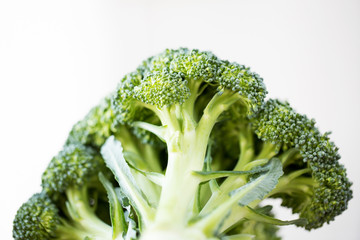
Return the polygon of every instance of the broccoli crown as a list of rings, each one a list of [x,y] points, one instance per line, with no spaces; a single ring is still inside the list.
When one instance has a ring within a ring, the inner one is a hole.
[[[215,89],[218,94],[228,91],[239,95],[248,104],[251,109],[256,109],[261,105],[264,98],[267,93],[261,77],[257,74],[251,72],[249,68],[238,64],[220,60],[216,56],[209,52],[202,52],[198,50],[192,50],[182,48],[175,50],[168,50],[143,62],[143,64],[135,71],[125,76],[120,82],[114,102],[118,111],[118,117],[121,122],[128,122],[134,120],[144,120],[143,112],[137,111],[144,106],[160,108],[167,107],[178,104],[182,104],[191,97],[199,94],[198,90],[200,86],[210,86]]]
[[[86,116],[84,119],[76,123],[73,127],[71,131],[67,140],[66,144],[76,143],[80,143],[87,146],[92,146],[96,148],[100,148],[108,137],[116,133],[117,129],[115,122],[115,115],[112,109],[111,104],[111,97],[107,97],[97,106],[92,109]]]
[[[331,221],[345,210],[349,201],[352,197],[351,184],[346,175],[346,170],[339,162],[340,156],[328,133],[322,134],[317,128],[314,120],[298,113],[287,102],[271,99],[263,102],[267,93],[261,77],[245,66],[220,59],[210,52],[182,48],[174,50],[167,50],[146,60],[134,71],[126,75],[120,82],[116,91],[106,98],[73,127],[63,148],[51,161],[42,176],[43,192],[35,195],[19,209],[14,221],[14,239],[165,239],[267,239],[278,240],[277,231],[279,226],[294,224],[311,230]],[[281,220],[272,215],[270,206],[260,207],[264,198],[281,198],[283,206],[291,208],[294,213],[299,213],[300,219]],[[118,185],[112,186],[116,180]]]
[[[329,133],[321,134],[315,126],[315,121],[295,112],[288,103],[270,99],[266,102],[258,113],[256,117],[252,119],[252,125],[258,137],[264,141],[270,142],[285,150],[291,148],[298,149],[301,155],[298,163],[292,163],[289,168],[295,165],[304,165],[311,170],[312,177],[314,180],[311,196],[311,200],[304,207],[304,194],[295,194],[289,193],[279,195],[284,198],[283,205],[290,207],[296,212],[300,212],[300,217],[308,219],[307,229],[317,228],[322,226],[326,222],[333,220],[335,216],[341,214],[347,207],[348,202],[352,197],[351,184],[347,178],[345,168],[337,161],[341,158],[338,153],[338,149],[329,138]]]
[[[63,149],[50,162],[42,177],[42,186],[45,191],[49,193],[59,192],[59,193],[63,192],[70,187],[80,187],[89,182],[95,177],[97,180],[97,176],[100,171],[105,168],[103,160],[92,148],[79,144],[73,144],[69,145],[65,145]]]
[[[19,240],[47,240],[51,238],[54,234],[58,224],[60,223],[60,218],[58,214],[58,210],[55,205],[51,202],[50,198],[44,193],[35,194],[26,202],[19,208],[15,217],[13,225],[13,235],[14,239]]]

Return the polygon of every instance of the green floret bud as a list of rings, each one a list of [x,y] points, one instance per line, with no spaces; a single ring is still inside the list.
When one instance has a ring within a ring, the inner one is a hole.
[[[167,49],[163,52],[155,56],[153,56],[144,61],[142,65],[139,66],[138,71],[140,70],[143,74],[144,75],[151,72],[156,71],[161,71],[165,68],[169,69],[173,60],[179,57],[177,56],[184,54],[186,54],[190,51],[186,48],[181,48],[177,49]]]
[[[55,236],[55,232],[57,227],[60,223],[60,218],[58,214],[58,210],[47,195],[43,193],[38,193],[33,195],[30,199],[19,208],[15,217],[13,224],[13,235],[14,239],[19,240],[46,240],[51,238]]]
[[[249,68],[238,64],[220,60],[216,56],[209,52],[202,52],[198,50],[190,50],[182,48],[177,50],[167,50],[157,56],[152,57],[147,60],[135,71],[125,76],[120,82],[114,101],[114,108],[117,112],[119,122],[124,123],[130,123],[134,121],[143,121],[142,111],[150,110],[154,112],[177,105],[183,106],[188,110],[190,115],[199,115],[205,109],[197,109],[198,113],[194,114],[195,102],[201,94],[207,88],[214,89],[217,91],[206,91],[214,94],[207,96],[205,102],[209,102],[214,97],[219,98],[219,101],[211,103],[222,105],[226,108],[235,101],[242,100],[243,106],[255,111],[261,105],[266,94],[266,90],[261,77],[257,74],[250,72]],[[227,102],[222,98],[215,96],[225,94]]]
[[[309,169],[308,173],[301,174],[298,178],[293,179],[289,182],[285,180],[286,176],[282,180],[289,185],[280,187],[274,196],[283,198],[283,205],[292,208],[294,212],[300,213],[300,217],[308,219],[308,224],[304,227],[307,229],[319,228],[326,222],[330,222],[347,208],[347,203],[352,197],[351,184],[347,178],[345,169],[338,161],[340,158],[337,147],[332,143],[328,137],[329,133],[321,134],[315,126],[315,121],[295,112],[288,103],[283,103],[277,100],[269,100],[264,105],[252,122],[255,132],[260,139],[278,146],[284,153],[284,158],[283,163],[285,172],[289,172],[289,176],[296,169]],[[286,152],[290,153],[299,152],[297,154],[287,155]]]
[[[192,80],[195,81],[215,82],[218,76],[221,62],[217,57],[210,52],[201,52],[195,49],[195,50],[180,51],[177,57],[173,59],[170,64],[170,69],[175,72],[182,73],[185,78],[190,81]]]
[[[69,220],[64,220],[77,229],[81,229],[81,231],[87,233],[87,236],[99,237],[104,239],[111,236],[111,227],[106,223],[108,214],[100,213],[104,219],[99,218],[96,212],[97,208],[97,203],[106,200],[106,194],[104,189],[99,180],[98,176],[100,172],[105,173],[107,177],[112,176],[111,172],[107,169],[103,160],[97,152],[93,149],[80,144],[71,144],[64,146],[63,150],[58,153],[51,161],[42,177],[42,183],[43,191],[50,196],[52,200]]]
[[[140,85],[143,76],[139,74],[135,73],[128,74],[122,79],[113,103],[116,111],[117,120],[122,124],[127,122],[133,119],[137,119],[142,117],[142,113],[140,113],[142,106],[137,102],[133,100],[134,92],[135,88]]]
[[[79,144],[72,144],[64,146],[63,150],[59,152],[59,154],[52,159],[42,177],[42,185],[44,190],[49,193],[58,192],[60,193],[65,191],[72,186],[80,187],[87,183],[87,184],[97,178],[97,174],[103,169],[106,169],[102,159],[92,148]]]
[[[146,104],[152,105],[162,109],[163,106],[167,106],[178,103],[180,104],[184,102],[189,96],[189,89],[187,86],[187,82],[183,80],[180,74],[175,73],[171,73],[166,69],[164,69],[160,72],[154,72],[150,74],[146,75],[141,84],[134,87],[133,91],[133,95],[134,99],[138,100]]]
[[[45,192],[41,192],[33,195],[30,199],[19,208],[15,217],[13,224],[13,236],[15,240],[47,240],[52,239],[56,240],[65,239],[81,240],[88,239],[110,239],[111,235],[111,228],[103,223],[102,222],[84,218],[84,215],[79,215],[83,204],[79,198],[77,207],[81,209],[73,209],[72,212],[63,213]]]
[[[255,112],[257,109],[262,104],[265,97],[267,93],[263,80],[259,75],[250,71],[250,68],[244,66],[236,63],[231,63],[227,61],[223,61],[221,65],[221,74],[218,81],[219,83],[219,89],[221,90],[225,88],[235,92],[242,96],[246,99],[250,106]]]
[[[284,147],[298,147],[301,145],[303,145],[308,137],[313,135],[315,121],[307,118],[307,116],[296,113],[290,106],[287,102],[283,103],[277,100],[269,99],[264,105],[259,113],[257,117],[252,119],[252,123],[256,133],[258,137],[264,141],[270,142],[273,144],[280,145]]]
[[[108,137],[114,134],[118,131],[118,127],[115,122],[116,117],[112,108],[111,103],[111,97],[107,97],[97,106],[92,109],[86,116],[85,118],[74,125],[72,129],[66,142],[66,144],[76,143],[80,143],[84,145],[91,146],[96,148],[100,148]]]

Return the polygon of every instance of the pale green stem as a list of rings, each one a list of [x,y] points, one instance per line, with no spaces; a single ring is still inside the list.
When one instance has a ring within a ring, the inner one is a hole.
[[[313,194],[312,190],[317,184],[312,178],[306,177],[298,177],[301,175],[308,172],[303,169],[297,171],[293,173],[295,175],[288,177],[290,176],[282,176],[279,180],[279,182],[276,188],[272,190],[269,194],[269,196],[271,196],[280,193],[298,192],[301,193],[311,195]]]
[[[70,213],[74,219],[85,231],[98,236],[103,236],[104,238],[111,239],[112,235],[112,230],[110,226],[106,224],[96,216],[93,209],[90,206],[88,201],[89,201],[87,194],[87,190],[84,186],[80,189],[76,189],[72,188],[67,189],[66,193],[71,209],[72,213]]]
[[[246,211],[245,207],[238,205],[234,205],[228,218],[226,219],[225,220],[219,231],[221,233],[227,230],[236,224],[241,220],[242,220],[247,217],[246,216],[248,212],[249,211]],[[261,200],[255,200],[248,205],[249,207],[254,208],[260,204]]]
[[[133,123],[133,126],[141,128],[150,132],[154,134],[158,137],[163,141],[165,141],[165,137],[166,127],[158,126],[145,122],[141,121],[137,121]]]
[[[202,219],[196,222],[193,226],[200,229],[208,236],[212,236],[215,230],[220,227],[219,231],[220,230],[222,226],[221,225],[225,223],[221,221],[224,221],[226,216],[230,217],[231,215],[231,211],[234,207],[238,207],[238,201],[242,198],[247,194],[248,194],[249,189],[244,189],[246,190],[240,191],[231,197],[228,198],[209,213],[208,214],[204,214]],[[243,218],[246,214],[242,215],[240,210],[240,212],[237,212],[237,217]]]
[[[199,88],[201,84],[202,81],[190,80],[189,81],[189,88],[191,92],[190,93],[190,97],[184,102],[183,106],[182,106],[184,110],[183,112],[185,112],[189,114],[190,119],[195,119],[194,106],[195,108],[195,102],[199,95]]]
[[[276,145],[273,144],[269,142],[264,142],[264,143],[260,152],[256,157],[256,159],[270,159],[275,156],[278,152],[277,153],[277,149]]]
[[[89,233],[88,233],[81,229],[74,223],[71,224],[67,223],[67,221],[63,219],[61,219],[61,224],[59,224],[56,228],[55,235],[56,233],[56,239],[63,240],[82,240],[89,236]]]
[[[228,193],[233,190],[240,187],[246,183],[246,175],[240,176],[228,177],[221,185],[219,191],[213,194],[207,203],[204,207],[202,211],[204,213],[211,210],[219,204],[229,198]],[[252,160],[254,155],[254,151],[253,138],[252,133],[250,127],[246,127],[243,131],[239,133],[240,154],[238,162],[233,171],[242,171],[244,166]]]
[[[294,148],[291,148],[284,152],[279,156],[279,158],[282,162],[283,166],[285,167],[293,161],[297,159],[297,157],[301,157],[299,150]]]
[[[171,121],[162,122],[169,127],[169,136],[167,136],[168,154],[168,164],[165,176],[164,183],[156,216],[155,225],[158,226],[170,225],[175,226],[182,226],[186,224],[187,219],[191,217],[186,213],[189,213],[197,191],[199,180],[191,173],[194,171],[199,171],[202,169],[209,137],[211,131],[219,115],[240,97],[233,95],[224,94],[214,96],[206,108],[196,128],[191,124],[187,125],[183,132],[171,130],[177,129],[178,125],[170,126],[173,122],[170,117],[163,118]],[[193,122],[193,119],[184,119],[183,121]],[[190,114],[184,116],[192,116]]]
[[[148,144],[146,144],[143,149],[144,157],[149,166],[150,170],[152,171],[161,173],[162,171],[159,159],[158,153],[154,148],[154,147]]]
[[[192,175],[192,171],[201,170],[203,165],[203,161],[205,154],[207,142],[196,136],[195,130],[185,133],[179,136],[179,149],[177,150],[170,146],[168,160],[168,164],[163,185],[155,222],[159,225],[165,224],[166,225],[173,225],[182,226],[186,224],[187,215],[189,211],[188,210],[191,206],[191,204],[195,197],[199,181],[196,177]]]
[[[160,163],[154,164],[154,162],[158,162],[158,158],[153,155],[150,163],[149,161],[148,163],[149,157],[134,140],[133,136],[130,133],[124,126],[120,129],[120,133],[118,137],[120,140],[124,149],[124,152],[129,155],[125,160],[132,162],[138,168],[147,171],[151,171],[153,167],[155,167]],[[152,203],[156,204],[160,195],[160,191],[159,187],[150,181],[142,175],[135,172],[133,174],[141,188]],[[145,129],[151,132],[156,133],[157,131],[161,132],[162,127],[157,126],[144,122],[135,122],[134,125],[135,126]],[[143,149],[147,149],[150,154],[149,147],[145,148]]]

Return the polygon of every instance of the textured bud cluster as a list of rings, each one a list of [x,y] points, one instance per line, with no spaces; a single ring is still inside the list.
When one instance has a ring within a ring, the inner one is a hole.
[[[257,74],[250,72],[249,68],[235,63],[231,63],[219,59],[210,52],[202,52],[198,50],[190,50],[182,48],[177,50],[166,50],[165,52],[150,58],[146,61],[134,72],[127,75],[121,80],[115,100],[115,105],[119,112],[119,119],[122,123],[142,119],[138,109],[143,109],[142,103],[161,108],[183,103],[189,98],[191,94],[198,94],[191,89],[195,85],[208,84],[213,87],[217,87],[217,92],[220,94],[227,90],[239,95],[245,101],[249,104],[249,107],[255,110],[261,105],[267,92],[263,83],[263,79]],[[133,101],[138,100],[138,102]]]
[[[27,202],[22,205],[17,213],[17,217],[14,222],[13,238],[18,239],[48,239],[53,236],[51,233],[55,231],[56,227],[60,224],[60,219],[58,215],[58,210],[47,195],[42,193],[37,193],[32,196]]]
[[[295,212],[301,212],[300,216],[305,218],[309,221],[306,227],[309,229],[321,227],[324,223],[332,220],[347,208],[347,203],[352,198],[351,183],[347,180],[345,169],[338,161],[340,158],[337,147],[328,138],[329,133],[321,134],[315,126],[315,121],[295,112],[288,103],[283,103],[277,100],[268,100],[256,116],[252,120],[252,124],[258,137],[264,141],[268,141],[285,149],[294,148],[299,150],[302,156],[302,160],[307,163],[311,170],[315,183],[312,200],[308,202],[304,202],[304,196],[298,196],[298,199],[302,199],[302,203],[295,198],[289,199],[285,197],[283,205],[293,208]],[[299,208],[301,204],[306,206]]]
[[[58,192],[63,192],[71,186],[75,186],[79,187],[88,182],[95,176],[96,176],[101,165],[105,166],[100,156],[96,154],[96,152],[90,148],[83,145],[70,144],[64,147],[62,151],[50,161],[49,165],[42,177],[42,186],[45,191],[49,193]]]
[[[70,133],[66,144],[76,143],[80,143],[87,146],[93,146],[94,148],[98,148],[102,146],[102,145],[108,137],[116,133],[117,129],[115,122],[115,115],[113,110],[111,107],[111,98],[109,97],[104,99],[100,104],[92,109],[91,110],[84,119],[76,123],[73,127]]]

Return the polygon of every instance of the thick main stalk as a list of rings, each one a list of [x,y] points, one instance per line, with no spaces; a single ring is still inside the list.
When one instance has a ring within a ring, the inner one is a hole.
[[[176,132],[168,145],[168,164],[157,213],[155,222],[161,225],[166,224],[164,225],[172,224],[170,225],[184,226],[189,217],[188,214],[195,196],[199,182],[197,178],[192,175],[192,171],[200,171],[202,168],[207,145],[207,137],[197,133],[196,129],[192,129],[182,133]]]

